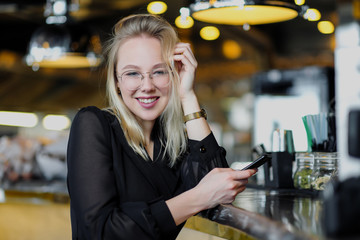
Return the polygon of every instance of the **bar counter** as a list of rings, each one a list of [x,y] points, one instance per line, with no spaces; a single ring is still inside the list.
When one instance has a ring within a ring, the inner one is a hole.
[[[185,227],[227,239],[251,240],[255,239],[276,240],[291,240],[324,239],[321,224],[321,217],[322,201],[319,195],[311,191],[287,190],[271,190],[249,186],[246,190],[238,195],[232,204],[223,204],[208,212],[208,220],[200,214],[189,219]],[[0,191],[0,230],[4,239],[21,239],[25,236],[29,239],[71,239],[70,232],[69,200],[67,195],[65,183],[42,184],[38,183],[25,183]]]
[[[321,223],[321,219],[322,201],[319,192],[292,189],[286,190],[272,190],[248,187],[244,192],[240,193],[232,204],[223,204],[214,209],[208,218],[220,225],[216,226],[210,221],[208,223],[197,216],[187,221],[186,227],[205,232],[228,239],[241,239],[290,240],[325,239]]]

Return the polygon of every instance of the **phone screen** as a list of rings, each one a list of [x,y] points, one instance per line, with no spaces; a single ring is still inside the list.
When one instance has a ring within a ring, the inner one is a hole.
[[[248,165],[242,169],[240,170],[244,170],[257,168],[264,164],[266,162],[271,160],[271,155],[265,154],[261,156],[257,159],[252,162]]]

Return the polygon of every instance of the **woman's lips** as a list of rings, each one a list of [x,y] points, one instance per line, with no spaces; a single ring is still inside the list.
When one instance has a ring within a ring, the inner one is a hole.
[[[158,101],[159,97],[147,97],[145,98],[137,98],[138,101],[141,106],[145,108],[150,108],[154,106]]]

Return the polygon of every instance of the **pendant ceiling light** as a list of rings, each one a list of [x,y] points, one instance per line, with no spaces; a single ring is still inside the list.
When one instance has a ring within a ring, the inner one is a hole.
[[[28,53],[26,57],[26,61],[29,66],[32,66],[33,70],[37,70],[40,68],[78,68],[95,67],[100,64],[101,45],[99,36],[93,34],[87,27],[73,21],[69,18],[67,9],[68,9],[66,0],[47,0],[44,14],[46,17],[46,23],[34,32],[31,38],[29,45]]]
[[[281,1],[255,0],[212,0],[208,1],[200,0],[196,0],[190,6],[193,18],[200,21],[216,24],[239,25],[253,25],[273,23],[294,19],[302,13],[305,6],[299,6],[289,2]]]

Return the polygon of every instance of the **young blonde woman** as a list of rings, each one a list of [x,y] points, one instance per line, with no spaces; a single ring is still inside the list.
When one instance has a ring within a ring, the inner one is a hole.
[[[228,167],[225,157],[225,150],[218,145],[206,120],[206,114],[201,110],[193,88],[196,67],[197,63],[189,44],[179,42],[176,33],[169,23],[157,16],[142,14],[125,17],[115,25],[113,37],[107,46],[107,89],[109,108],[100,110],[96,107],[87,107],[80,110],[73,121],[68,144],[68,186],[71,202],[71,219],[73,239],[175,239],[187,219],[201,211],[212,208],[221,203],[231,203],[236,195],[244,190],[248,178],[254,174],[257,170],[235,171]]]

